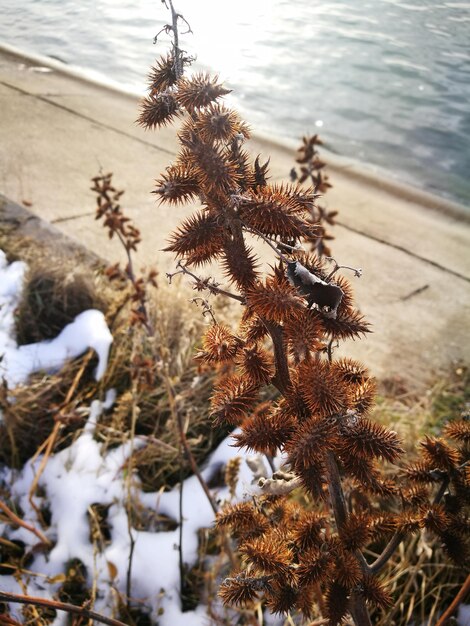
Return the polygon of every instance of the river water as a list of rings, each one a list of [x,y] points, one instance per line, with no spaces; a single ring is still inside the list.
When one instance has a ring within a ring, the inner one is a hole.
[[[175,5],[190,23],[193,33],[182,37],[184,49],[197,56],[194,67],[215,70],[233,91],[230,98],[254,130],[296,141],[304,134],[318,132],[330,151],[364,162],[377,171],[470,206],[470,2],[435,2],[431,0],[238,0],[232,3],[222,0],[175,0]],[[51,56],[142,94],[151,62],[168,48],[170,38],[162,32],[155,46],[152,39],[168,20],[168,13],[160,0],[0,0],[0,40],[28,51]]]

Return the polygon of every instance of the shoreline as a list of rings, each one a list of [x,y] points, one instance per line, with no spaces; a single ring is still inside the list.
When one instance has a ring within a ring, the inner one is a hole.
[[[332,174],[339,173],[345,176],[395,195],[407,201],[423,205],[430,209],[443,213],[454,219],[465,222],[470,224],[470,207],[456,201],[425,190],[394,177],[393,172],[389,175],[384,171],[374,171],[374,164],[363,162],[344,156],[331,153],[326,147],[321,147],[321,157],[326,163]],[[93,71],[71,66],[59,60],[40,54],[27,52],[15,46],[0,42],[0,54],[4,53],[30,63],[49,68],[64,75],[119,95],[137,103],[142,96],[135,90],[127,89],[111,79],[93,76]],[[252,140],[271,146],[275,149],[290,150],[294,156],[301,142],[292,140],[270,134],[257,131],[252,134]]]

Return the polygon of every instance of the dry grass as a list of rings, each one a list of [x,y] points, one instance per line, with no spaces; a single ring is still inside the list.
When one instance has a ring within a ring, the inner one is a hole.
[[[372,417],[383,424],[396,429],[404,440],[405,449],[408,453],[412,451],[417,441],[425,434],[439,435],[443,425],[448,421],[461,418],[470,413],[470,368],[463,364],[458,364],[451,369],[447,377],[435,381],[423,396],[408,392],[405,386],[399,381],[386,381],[380,384],[375,406]]]
[[[383,576],[388,583],[388,588],[393,598],[393,605],[386,615],[376,615],[373,623],[379,626],[405,626],[409,624],[419,624],[423,626],[433,626],[438,616],[451,603],[465,580],[467,574],[460,568],[450,563],[443,553],[438,541],[425,533],[421,533],[407,539],[399,548],[384,571]]]
[[[133,412],[137,409],[138,415],[134,435],[147,443],[134,454],[134,464],[145,490],[152,491],[169,488],[190,473],[186,463],[182,463],[179,436],[176,425],[172,423],[167,390],[161,371],[161,359],[165,360],[177,397],[178,407],[187,425],[187,437],[198,462],[202,462],[227,433],[227,428],[213,429],[208,417],[213,375],[212,371],[199,371],[192,357],[205,323],[198,310],[187,301],[192,292],[164,286],[153,293],[149,308],[158,334],[150,339],[142,326],[129,326],[129,303],[122,290],[114,291],[115,298],[107,301],[108,317],[114,339],[107,371],[99,385],[92,379],[96,360],[89,355],[70,362],[57,375],[35,374],[27,384],[11,391],[3,389],[0,399],[4,420],[0,427],[0,461],[14,467],[21,467],[47,439],[58,419],[63,423],[54,450],[70,444],[72,437],[77,436],[86,418],[83,410],[95,397],[103,397],[104,390],[115,389],[117,396],[115,407],[103,415],[97,428],[97,436],[103,443],[103,449],[123,443],[131,434]],[[36,269],[26,284],[27,288],[18,311],[18,322],[22,337],[32,341],[55,335],[73,318],[72,312],[79,312],[86,303],[97,302],[88,280],[71,281],[68,272]],[[83,366],[79,384],[72,398],[64,404],[73,381]],[[48,333],[45,326],[53,317],[57,333]],[[36,313],[39,317],[38,328],[34,322]],[[85,285],[85,295],[79,289]]]
[[[74,271],[65,274],[62,269],[44,266],[35,267],[28,272],[24,285],[23,294],[16,313],[17,317],[16,324],[18,345],[32,343],[56,337],[65,326],[73,321],[77,315],[86,310],[91,309],[106,310],[106,305],[104,299],[98,295],[95,286],[90,278],[81,273]]]
[[[388,581],[388,588],[393,598],[393,606],[386,614],[374,616],[373,623],[379,626],[403,626],[414,624],[429,626],[435,625],[438,615],[452,602],[465,580],[467,573],[451,563],[444,553],[439,541],[429,533],[422,531],[418,534],[409,536],[399,547],[381,574],[384,581]],[[389,394],[380,396],[373,414],[374,419],[397,430],[403,439],[407,455],[412,456],[418,442],[426,434],[438,435],[446,422],[469,414],[470,402],[470,369],[458,364],[450,373],[448,378],[437,381],[424,397],[417,397],[402,390],[400,394],[394,386],[390,395],[390,386],[386,385]],[[370,553],[373,560],[378,554]]]

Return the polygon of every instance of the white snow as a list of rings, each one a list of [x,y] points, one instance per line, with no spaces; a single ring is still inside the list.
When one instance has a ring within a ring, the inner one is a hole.
[[[5,345],[3,349],[3,358],[0,364],[0,374],[6,381],[9,388],[26,383],[31,374],[38,371],[45,371],[51,373],[59,371],[66,361],[77,357],[84,353],[89,348],[93,348],[97,354],[99,360],[95,375],[96,380],[100,380],[106,369],[109,351],[112,341],[112,337],[105,320],[103,313],[97,310],[91,309],[80,313],[72,323],[68,324],[54,340],[46,340],[36,343],[19,346],[13,345]]]
[[[0,249],[0,356],[4,355],[7,351],[15,350],[16,344],[14,337],[14,312],[20,297],[24,274],[26,270],[26,265],[18,261],[8,265],[4,252]],[[0,380],[3,365],[0,359]]]
[[[460,605],[458,609],[457,620],[458,626],[470,626],[470,605]]]

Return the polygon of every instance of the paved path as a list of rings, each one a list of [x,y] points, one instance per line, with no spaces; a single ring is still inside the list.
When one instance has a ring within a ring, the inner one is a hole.
[[[170,128],[154,132],[144,131],[135,124],[138,108],[136,99],[65,73],[53,61],[49,67],[0,49],[0,191],[13,200],[31,206],[31,210],[95,252],[112,261],[120,258],[120,251],[94,222],[94,200],[89,181],[101,169],[114,172],[115,185],[126,190],[122,202],[143,233],[140,262],[167,268],[172,258],[160,252],[168,235],[188,211],[183,209],[159,207],[151,193],[154,181],[174,157],[177,148],[174,131]],[[374,333],[365,340],[347,344],[345,352],[363,360],[379,378],[402,376],[419,386],[448,371],[453,362],[470,360],[468,334],[470,323],[470,208],[466,214],[451,203],[360,172],[351,163],[335,161],[329,169],[333,189],[327,193],[326,203],[339,211],[339,223],[334,229],[335,240],[332,244],[334,255],[343,264],[362,267],[365,275],[360,279],[354,279],[359,306],[373,324]],[[265,158],[271,157],[271,180],[285,179],[294,162],[293,149],[258,138],[250,142],[250,149]]]

